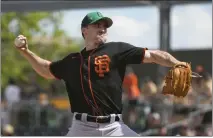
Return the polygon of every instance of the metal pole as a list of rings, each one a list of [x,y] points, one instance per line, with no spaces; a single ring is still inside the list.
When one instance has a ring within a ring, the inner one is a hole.
[[[165,3],[161,2],[159,7],[160,21],[160,37],[159,35],[160,41],[160,50],[167,51],[171,50],[170,49],[170,5],[167,3]],[[163,79],[166,74],[167,70],[167,68],[159,65],[158,68],[158,81],[157,79],[158,84],[161,84]],[[163,112],[167,114],[162,114],[162,122],[163,124],[167,124],[168,122],[168,114],[165,108],[162,108]]]

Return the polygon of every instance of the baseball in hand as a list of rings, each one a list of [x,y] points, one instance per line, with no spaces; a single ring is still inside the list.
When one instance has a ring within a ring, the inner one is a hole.
[[[24,45],[25,45],[25,40],[22,39],[24,38],[18,37],[16,38],[14,43],[16,47],[20,47]]]

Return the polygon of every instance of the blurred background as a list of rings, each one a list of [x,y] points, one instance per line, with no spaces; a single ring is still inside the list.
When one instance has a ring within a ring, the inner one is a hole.
[[[131,128],[138,133],[143,136],[212,136],[212,1],[208,0],[194,1],[173,0],[163,1],[86,1],[58,2],[54,0],[50,2],[38,1],[14,1],[6,0],[2,2],[1,25],[1,60],[2,64],[1,71],[1,123],[2,135],[7,136],[62,136],[66,134],[71,123],[72,115],[68,98],[63,82],[56,80],[52,81],[46,80],[36,74],[28,63],[13,47],[13,42],[18,34],[24,34],[28,39],[30,49],[43,58],[51,60],[57,60],[62,58],[71,52],[80,51],[83,47],[83,41],[81,37],[80,26],[81,21],[88,12],[95,11],[99,11],[112,18],[114,22],[113,26],[109,30],[109,41],[122,41],[127,42],[139,47],[146,47],[150,49],[161,49],[169,52],[181,61],[192,62],[192,70],[203,76],[203,78],[192,80],[192,85],[188,95],[183,99],[178,99],[168,95],[162,95],[161,92],[164,82],[163,78],[169,69],[154,64],[138,65],[132,65],[128,67],[124,81],[123,88],[124,122]]]

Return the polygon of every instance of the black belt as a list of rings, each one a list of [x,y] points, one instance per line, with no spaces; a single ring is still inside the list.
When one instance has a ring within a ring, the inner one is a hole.
[[[111,117],[112,116],[93,116],[87,115],[87,118],[86,118],[88,122],[105,123],[110,123]],[[83,115],[79,113],[75,115],[76,120],[81,120],[82,116]],[[120,118],[117,114],[115,117],[115,121],[120,121]]]

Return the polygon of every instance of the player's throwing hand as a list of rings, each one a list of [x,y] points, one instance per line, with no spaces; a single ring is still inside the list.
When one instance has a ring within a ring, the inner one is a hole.
[[[17,49],[24,51],[28,49],[28,47],[27,38],[25,36],[21,35],[17,36],[18,37],[14,40],[14,44]]]

